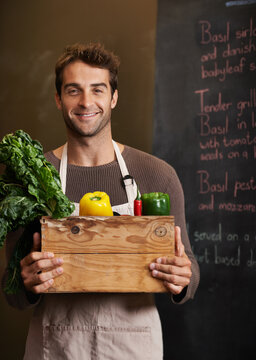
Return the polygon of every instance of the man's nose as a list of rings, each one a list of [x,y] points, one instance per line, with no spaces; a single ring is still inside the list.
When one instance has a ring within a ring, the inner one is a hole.
[[[91,94],[87,92],[83,92],[80,94],[79,101],[79,105],[87,108],[88,107],[93,104],[93,99]]]

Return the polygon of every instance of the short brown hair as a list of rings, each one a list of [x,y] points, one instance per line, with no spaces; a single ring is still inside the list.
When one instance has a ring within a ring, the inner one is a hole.
[[[56,64],[55,69],[55,84],[58,95],[61,96],[61,88],[63,79],[62,77],[64,68],[69,64],[75,61],[79,60],[89,65],[109,70],[110,76],[110,83],[112,96],[117,88],[118,82],[118,70],[120,63],[119,59],[113,52],[106,50],[102,44],[98,43],[91,43],[87,45],[77,43],[73,45],[66,47],[63,53],[59,58]]]

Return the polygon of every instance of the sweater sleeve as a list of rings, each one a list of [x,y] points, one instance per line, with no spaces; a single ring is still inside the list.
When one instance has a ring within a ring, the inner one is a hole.
[[[40,296],[38,295],[31,294],[26,291],[24,287],[16,294],[7,294],[4,292],[5,297],[9,305],[13,307],[21,310],[33,307],[34,306],[40,301]],[[6,243],[6,253],[7,263],[9,263],[12,254],[15,246],[17,242],[23,231],[23,230],[24,229],[20,228],[18,230],[14,232],[10,232],[7,236]],[[2,286],[2,290],[4,290],[8,277],[8,269],[6,268],[3,274],[1,285]]]
[[[178,295],[172,295],[172,302],[181,304],[194,297],[196,291],[199,283],[200,276],[198,264],[193,254],[187,232],[185,214],[185,202],[183,190],[181,183],[174,168],[169,164],[163,160],[149,154],[127,147],[126,146],[125,160],[130,172],[134,177],[140,189],[141,193],[154,192],[161,192],[168,193],[170,197],[171,213],[175,220],[175,224],[181,228],[181,238],[185,248],[185,251],[192,264],[191,266],[192,276],[189,285]]]
[[[170,195],[171,209],[171,213],[175,218],[175,224],[181,228],[181,238],[185,248],[185,251],[192,264],[191,266],[192,276],[189,285],[178,295],[172,295],[172,301],[175,303],[181,304],[194,297],[196,291],[199,283],[200,277],[200,273],[198,264],[193,254],[187,231],[186,225],[185,212],[185,203],[183,190],[179,179],[173,167],[170,181],[168,183],[166,191]]]
[[[38,304],[40,300],[42,295],[37,295],[32,293],[28,293],[24,287],[16,294],[6,294],[4,291],[7,282],[8,276],[8,265],[3,274],[1,284],[2,290],[7,301],[9,305],[20,310],[22,310],[33,307]],[[8,233],[6,240],[6,253],[7,265],[9,262],[12,254],[14,250],[16,244],[25,229],[20,228],[16,231]],[[50,156],[51,152],[45,154],[47,161]]]

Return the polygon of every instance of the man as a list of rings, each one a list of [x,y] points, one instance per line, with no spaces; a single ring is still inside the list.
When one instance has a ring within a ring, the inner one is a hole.
[[[191,250],[185,224],[183,191],[173,168],[165,162],[150,155],[113,141],[111,131],[111,111],[115,108],[118,98],[117,86],[118,58],[98,43],[87,46],[77,44],[67,48],[56,64],[56,102],[58,109],[62,112],[67,131],[67,143],[59,148],[46,154],[46,158],[53,163],[60,173],[63,190],[70,199],[76,203],[76,216],[79,201],[85,193],[98,190],[106,192],[110,197],[113,210],[123,214],[133,215],[133,202],[137,193],[136,183],[140,184],[140,191],[144,193],[158,191],[169,193],[172,205],[171,210],[177,225],[175,231],[176,254],[173,259],[162,257],[149,265],[149,270],[154,277],[161,279],[169,292],[173,302],[182,303],[193,297],[199,282],[199,270]],[[162,344],[161,325],[152,294],[51,294],[39,295],[54,283],[54,278],[61,275],[63,271],[61,258],[55,258],[53,254],[40,252],[40,235],[35,232],[33,249],[21,262],[21,273],[24,284],[24,293],[15,298],[9,296],[9,302],[18,307],[35,306],[35,311],[30,326],[24,359],[73,359],[134,359],[149,359],[156,360],[162,358]]]

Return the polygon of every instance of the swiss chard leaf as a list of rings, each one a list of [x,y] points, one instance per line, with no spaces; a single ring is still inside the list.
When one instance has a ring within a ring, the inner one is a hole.
[[[42,145],[36,140],[32,140],[30,136],[22,130],[18,130],[13,134],[9,134],[4,137],[0,143],[0,162],[6,166],[4,174],[0,176],[0,248],[2,247],[9,231],[14,231],[20,227],[26,227],[37,218],[46,215],[58,218],[70,216],[74,209],[74,205],[66,196],[62,191],[61,184],[58,172],[52,164],[45,159]],[[8,268],[9,274],[8,291],[14,291],[11,285],[17,280],[17,259],[21,260],[25,252],[20,248],[27,250],[27,246],[24,238],[14,252],[11,262],[12,266]]]

